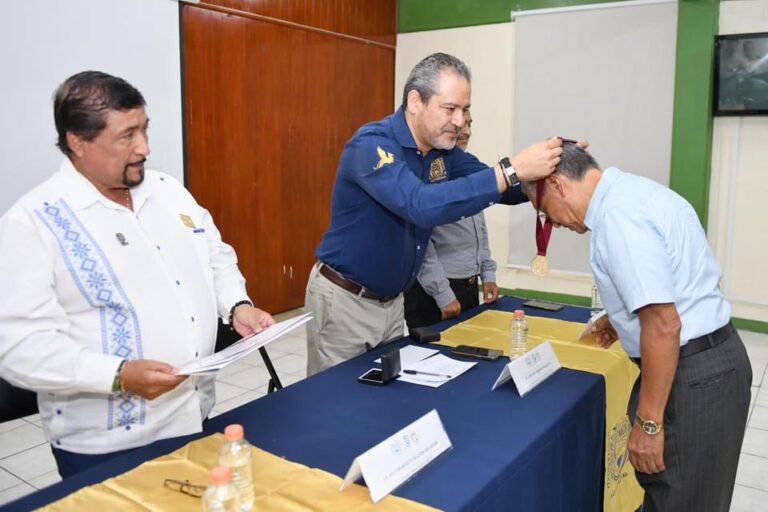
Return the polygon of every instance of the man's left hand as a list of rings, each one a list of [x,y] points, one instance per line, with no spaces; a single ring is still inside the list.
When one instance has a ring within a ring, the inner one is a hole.
[[[495,302],[498,298],[499,294],[499,289],[495,282],[483,282],[483,293],[484,303],[487,304]]]
[[[266,328],[275,324],[273,317],[268,313],[260,309],[246,304],[238,306],[233,313],[232,325],[239,335],[244,337],[259,333]]]
[[[630,435],[628,443],[629,459],[634,468],[641,473],[653,474],[665,471],[666,468],[664,462],[664,435],[663,431],[653,436],[646,434],[639,424],[634,423]]]

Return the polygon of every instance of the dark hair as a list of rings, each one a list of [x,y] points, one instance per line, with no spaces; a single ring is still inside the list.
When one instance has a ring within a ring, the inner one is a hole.
[[[423,103],[427,103],[433,94],[437,93],[437,77],[442,69],[451,69],[467,80],[467,82],[471,82],[471,72],[464,62],[457,58],[451,55],[443,53],[435,53],[424,58],[413,68],[408,77],[403,90],[403,95],[402,106],[406,108],[407,104],[408,93],[413,89],[418,92]]]
[[[578,144],[570,142],[564,142],[562,147],[563,151],[560,162],[555,168],[555,172],[577,181],[581,180],[590,168],[600,169],[598,164],[592,155]]]
[[[67,132],[71,132],[89,141],[94,139],[106,126],[105,115],[112,110],[123,111],[145,106],[146,102],[139,91],[123,79],[96,71],[84,71],[71,76],[57,88],[54,97],[54,119],[58,135],[57,146],[65,155],[70,156],[72,152],[68,145],[66,137]]]

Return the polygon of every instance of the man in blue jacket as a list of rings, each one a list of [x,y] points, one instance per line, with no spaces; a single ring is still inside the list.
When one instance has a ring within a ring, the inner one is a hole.
[[[470,71],[462,61],[450,55],[439,53],[424,58],[411,72],[404,88],[402,106],[392,115],[383,120],[365,125],[346,144],[339,163],[332,201],[331,223],[316,252],[318,261],[311,271],[305,299],[305,308],[314,318],[307,326],[308,371],[310,375],[360,354],[381,343],[403,335],[403,293],[416,279],[434,226],[449,223],[474,214],[495,203],[517,204],[526,200],[519,187],[520,180],[537,180],[552,173],[562,151],[560,139],[553,139],[530,146],[511,159],[505,158],[491,168],[456,147],[456,140],[470,109],[471,84]]]

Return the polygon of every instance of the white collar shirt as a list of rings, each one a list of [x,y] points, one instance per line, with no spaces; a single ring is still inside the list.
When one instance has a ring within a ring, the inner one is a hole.
[[[42,423],[47,439],[57,448],[79,453],[105,453],[144,445],[159,439],[200,432],[202,420],[208,415],[215,401],[213,377],[190,377],[175,389],[151,401],[131,394],[123,395],[110,392],[120,360],[151,359],[177,366],[214,352],[218,315],[225,317],[234,303],[248,297],[233,249],[224,243],[210,216],[174,178],[148,169],[143,183],[131,190],[133,211],[104,197],[66,158],[57,173],[20,199],[0,220],[0,362],[0,375],[16,385],[37,391]]]

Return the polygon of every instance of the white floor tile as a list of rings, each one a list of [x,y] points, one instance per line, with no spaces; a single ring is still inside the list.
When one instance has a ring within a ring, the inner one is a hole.
[[[0,467],[10,472],[25,481],[29,481],[46,473],[57,470],[57,466],[48,442],[13,455],[0,460]]]
[[[280,322],[300,315],[304,313],[304,307],[300,307],[298,308],[273,315],[276,322]]]
[[[59,482],[62,480],[57,470],[55,470],[42,475],[28,481],[28,483],[37,489],[41,489],[49,486]]]
[[[286,373],[298,373],[304,371],[306,371],[307,357],[294,354],[290,354],[277,360],[273,363],[279,375]]]
[[[238,363],[244,363],[253,366],[265,366],[261,354],[257,351],[256,351],[238,360]],[[273,363],[277,360],[288,355],[288,353],[274,349],[270,347],[267,347],[268,356]]]
[[[266,368],[262,367],[247,366],[244,370],[230,375],[226,375],[218,378],[217,381],[236,386],[249,390],[255,389],[269,382],[270,376]]]
[[[730,512],[768,512],[768,492],[740,485],[736,485],[734,491]]]
[[[47,443],[41,428],[26,422],[22,421],[22,425],[12,430],[7,431],[0,434],[0,459],[4,458],[41,444]]]
[[[752,357],[750,357],[750,361],[752,368],[753,377],[752,378],[752,386],[756,386],[760,387],[762,383],[765,384],[763,377],[765,373],[766,367],[768,367],[768,359]]]
[[[41,420],[40,418],[40,414],[36,414],[29,416],[22,418],[29,423],[31,423],[40,427],[42,426]]]
[[[737,472],[736,483],[742,485],[766,491],[768,491],[768,459],[748,454],[742,452],[739,460],[739,464]]]
[[[8,472],[0,468],[0,491],[13,487],[17,485],[22,482],[22,480]]]
[[[6,432],[17,428],[21,426],[25,425],[25,421],[20,418],[0,423],[0,433]]]
[[[233,398],[216,404],[216,409],[221,412],[225,412],[255,400],[264,396],[263,392],[255,390],[250,390]]]
[[[27,495],[35,491],[36,489],[27,483],[23,482],[19,484],[6,490],[0,491],[0,505],[5,504]]]
[[[281,383],[283,387],[287,387],[295,383],[303,380],[306,378],[304,373],[300,374],[286,374],[280,376]]]
[[[763,372],[762,381],[760,385],[762,389],[768,389],[768,378],[766,378],[766,374],[768,374],[768,365],[767,363],[766,367]]]
[[[217,379],[221,379],[223,377],[237,373],[251,367],[252,366],[238,361],[230,364],[220,370],[215,374]]]
[[[277,340],[270,345],[270,349],[274,345],[276,349],[292,354],[306,355],[306,339],[303,337],[291,337],[287,336],[278,340]]]
[[[747,427],[742,447],[742,454],[749,454],[761,457],[766,458],[765,474],[768,476],[768,430],[764,430]]]
[[[757,406],[752,409],[751,415],[750,413],[749,427],[759,429],[768,430],[768,407],[761,407]]]
[[[739,333],[750,357],[754,356],[764,359],[768,359],[768,334],[749,331],[740,330]]]
[[[768,390],[764,389],[759,389],[757,397],[755,404],[757,406],[764,407],[768,407]]]
[[[245,392],[249,390],[220,381],[216,381],[215,385],[216,397],[216,402],[222,402],[228,400]]]

